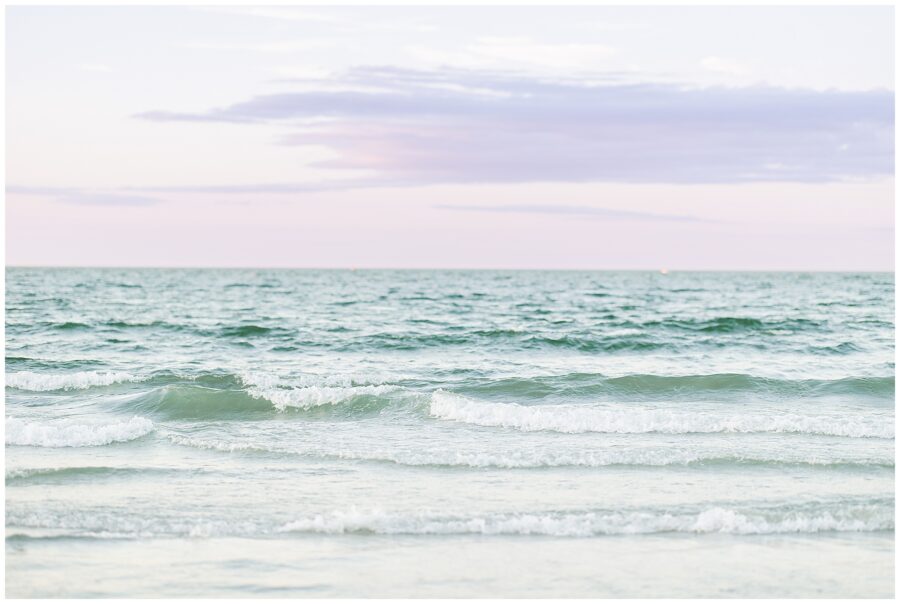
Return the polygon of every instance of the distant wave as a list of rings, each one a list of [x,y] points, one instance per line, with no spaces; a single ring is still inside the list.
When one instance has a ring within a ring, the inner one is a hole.
[[[40,392],[49,391],[85,389],[98,386],[106,386],[117,383],[140,381],[142,379],[128,373],[115,371],[85,371],[61,374],[40,374],[28,371],[12,373],[6,374],[6,386],[15,389]]]
[[[90,325],[81,322],[67,321],[69,322],[56,323],[50,324],[53,328],[61,330],[72,330],[89,329]]]
[[[665,316],[645,320],[629,318],[632,307],[616,303],[588,323],[568,317],[558,308],[552,311],[521,304],[517,305],[523,321],[514,328],[503,326],[462,326],[449,321],[431,321],[424,326],[437,326],[432,330],[423,330],[423,319],[409,319],[400,331],[381,331],[356,327],[329,328],[319,332],[298,329],[295,325],[270,317],[247,317],[245,322],[233,319],[217,324],[203,324],[186,318],[180,321],[113,319],[88,323],[75,321],[27,323],[10,323],[7,327],[26,331],[41,330],[88,332],[98,334],[139,332],[142,337],[149,333],[167,337],[178,334],[221,340],[231,346],[262,347],[278,350],[318,348],[345,351],[374,350],[415,350],[448,347],[492,346],[532,350],[560,349],[584,353],[674,352],[685,348],[735,346],[748,346],[755,349],[766,349],[771,346],[817,354],[844,355],[860,352],[859,344],[847,341],[808,349],[792,336],[803,332],[836,334],[842,329],[826,321],[800,317],[758,317],[734,316],[691,317]],[[360,301],[345,300],[334,303],[343,306],[356,304]],[[591,299],[602,304],[601,294],[586,294]],[[431,300],[431,298],[415,296],[404,300]]]
[[[657,409],[603,409],[574,405],[551,405],[525,406],[512,403],[493,403],[476,401],[439,390],[432,394],[430,412],[433,417],[482,426],[512,428],[525,431],[551,431],[569,433],[597,432],[629,434],[654,432],[672,434],[734,432],[752,433],[759,432],[784,432],[828,435],[832,436],[894,438],[894,418],[881,415],[840,419],[792,414],[754,414],[745,412],[738,415],[724,417],[700,412],[685,412]]]
[[[295,331],[279,327],[273,327],[251,324],[237,325],[222,327],[217,334],[226,338],[253,338],[257,337],[280,338],[289,337],[295,335]]]
[[[136,416],[127,421],[99,424],[75,423],[68,420],[61,420],[46,422],[28,422],[12,417],[6,417],[6,445],[32,446],[56,448],[63,447],[81,447],[98,446],[138,439],[150,433],[155,427],[150,420]]]
[[[765,319],[750,317],[723,316],[704,319],[680,319],[672,318],[635,323],[634,326],[642,329],[653,328],[674,329],[713,333],[729,333],[741,331],[761,331],[782,330],[799,331],[822,328],[823,323],[815,320],[799,318],[777,319]]]
[[[507,342],[519,348],[533,349],[546,348],[562,348],[585,352],[649,351],[668,348],[672,346],[671,342],[659,341],[646,337],[632,337],[614,336],[604,337],[568,334],[556,336],[533,331],[523,330],[496,329],[454,333],[378,333],[361,336],[337,343],[339,349],[369,349],[412,350],[427,348],[453,346],[469,346],[500,342]]]

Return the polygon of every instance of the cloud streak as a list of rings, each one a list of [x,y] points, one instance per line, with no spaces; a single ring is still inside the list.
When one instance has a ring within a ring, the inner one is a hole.
[[[551,205],[529,204],[489,205],[457,205],[442,204],[433,206],[438,209],[457,211],[503,213],[546,214],[605,220],[622,220],[682,222],[709,222],[694,216],[652,213],[604,208],[592,206],[578,205]]]
[[[730,88],[692,88],[662,83],[628,84],[617,75],[582,79],[549,79],[489,71],[454,69],[420,71],[383,67],[354,68],[336,80],[321,81],[322,86],[337,84],[358,90],[309,90],[263,95],[198,114],[153,110],[137,117],[163,122],[209,122],[282,124],[286,130],[280,144],[326,146],[337,152],[338,158],[315,165],[336,169],[374,169],[379,175],[374,184],[500,183],[549,181],[564,182],[703,183],[778,181],[817,182],[871,178],[893,174],[893,93],[888,91],[852,92],[799,90],[768,87]],[[311,118],[330,118],[326,122],[310,126],[300,123]]]
[[[9,194],[29,195],[49,197],[60,203],[91,205],[130,206],[147,206],[160,203],[164,200],[153,197],[121,190],[109,189],[98,190],[94,189],[84,189],[68,187],[33,187],[13,185],[8,185],[5,190]]]

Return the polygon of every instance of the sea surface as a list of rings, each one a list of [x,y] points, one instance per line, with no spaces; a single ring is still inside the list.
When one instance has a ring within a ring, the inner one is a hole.
[[[893,274],[302,270],[12,269],[6,271],[6,595],[11,596],[534,597],[893,596],[895,452],[894,278]]]

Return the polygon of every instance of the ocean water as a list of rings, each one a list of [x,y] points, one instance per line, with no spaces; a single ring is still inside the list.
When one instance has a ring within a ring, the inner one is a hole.
[[[413,271],[11,269],[6,272],[6,591],[8,596],[269,596],[336,597],[892,596],[894,592],[894,278],[891,274]]]

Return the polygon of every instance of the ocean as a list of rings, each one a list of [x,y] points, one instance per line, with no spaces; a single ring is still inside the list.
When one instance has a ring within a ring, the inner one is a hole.
[[[894,275],[887,273],[803,273],[142,269],[8,269],[6,273],[6,595],[13,597],[377,597],[892,597],[894,593]]]

